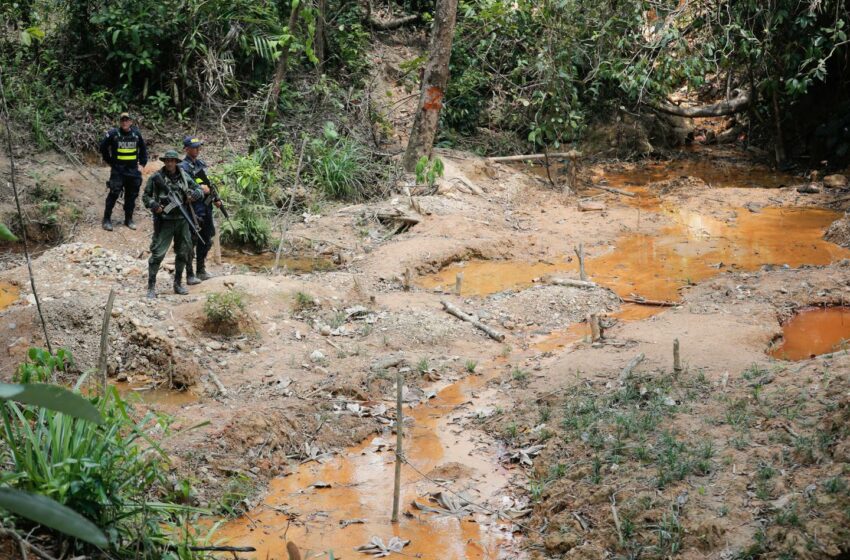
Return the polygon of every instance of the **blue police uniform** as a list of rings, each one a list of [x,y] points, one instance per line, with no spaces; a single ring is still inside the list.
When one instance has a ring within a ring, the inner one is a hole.
[[[193,277],[193,262],[196,258],[196,268],[197,276],[202,280],[209,278],[209,274],[206,270],[205,261],[212,244],[212,240],[215,234],[215,227],[212,206],[214,201],[212,194],[208,194],[199,200],[194,202],[192,207],[200,229],[200,237],[203,243],[198,243],[196,238],[192,236],[193,250],[187,268],[187,277]],[[193,159],[187,156],[181,161],[180,166],[194,181],[199,186],[206,185],[205,180],[206,176],[207,164],[199,158]],[[184,147],[199,147],[204,143],[196,137],[184,137]]]
[[[143,138],[138,128],[133,125],[127,132],[118,127],[110,129],[100,143],[100,152],[104,161],[111,166],[111,171],[107,186],[109,190],[106,200],[103,221],[104,229],[112,230],[111,219],[112,209],[123,192],[124,198],[123,206],[125,217],[125,224],[134,229],[133,215],[141,184],[142,177],[137,165],[146,165],[148,161],[147,149]]]

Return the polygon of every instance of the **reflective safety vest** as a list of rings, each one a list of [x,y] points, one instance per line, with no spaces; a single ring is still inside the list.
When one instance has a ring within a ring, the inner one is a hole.
[[[133,128],[126,134],[118,128],[114,140],[116,148],[116,159],[118,164],[134,167],[137,165],[139,154],[139,144],[140,136]]]

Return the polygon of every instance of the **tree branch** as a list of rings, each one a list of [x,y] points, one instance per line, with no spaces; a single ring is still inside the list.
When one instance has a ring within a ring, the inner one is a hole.
[[[721,101],[713,104],[690,107],[677,106],[669,103],[665,103],[658,105],[649,105],[650,107],[659,112],[671,115],[688,118],[715,117],[731,115],[742,111],[748,107],[751,101],[751,93],[748,91],[739,91],[739,95],[733,99]]]

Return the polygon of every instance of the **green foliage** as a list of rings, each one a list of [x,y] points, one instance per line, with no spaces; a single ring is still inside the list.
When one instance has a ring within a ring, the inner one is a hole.
[[[293,311],[297,312],[301,312],[314,307],[316,305],[315,300],[311,295],[304,292],[299,291],[295,294],[293,306]]]
[[[221,235],[222,243],[238,245],[249,245],[259,249],[264,249],[269,245],[271,234],[270,220],[275,211],[274,201],[278,196],[274,173],[268,168],[270,159],[266,150],[258,150],[247,156],[238,156],[231,162],[221,168],[214,178],[219,188],[219,193],[227,207],[232,210],[231,220],[221,223]]]
[[[357,200],[365,198],[369,193],[369,181],[375,179],[370,173],[370,157],[356,140],[341,136],[332,122],[326,122],[321,139],[317,138],[310,142],[308,159],[309,181],[328,198],[343,200]]]
[[[422,156],[417,162],[415,168],[416,184],[425,184],[433,186],[437,178],[443,177],[444,171],[444,165],[441,159],[435,156],[430,162],[427,156]]]
[[[247,308],[244,292],[237,290],[228,290],[224,292],[208,294],[204,306],[204,312],[207,322],[214,325],[226,327],[234,327],[238,326],[239,322],[244,319]]]
[[[15,489],[41,496],[28,502],[30,509],[15,504],[13,492],[2,495],[3,505],[24,518],[42,508],[38,522],[103,547],[108,545],[118,558],[140,557],[177,558],[178,554],[167,550],[166,545],[175,535],[177,517],[188,512],[180,506],[154,500],[151,493],[166,484],[164,464],[166,457],[147,433],[168,428],[165,420],[149,413],[137,422],[131,410],[113,388],[93,405],[87,399],[56,386],[42,385],[23,385],[20,392],[12,395],[4,386],[2,394],[19,402],[8,401],[2,405],[2,429],[0,433],[6,461],[12,471],[0,474],[0,482]],[[106,538],[86,533],[87,524],[78,522],[75,529],[67,525],[64,515],[68,510],[50,507],[46,498],[80,514],[105,531]]]

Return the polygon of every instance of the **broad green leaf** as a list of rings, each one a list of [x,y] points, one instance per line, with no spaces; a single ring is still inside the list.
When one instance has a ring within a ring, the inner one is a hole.
[[[7,227],[5,224],[0,223],[0,240],[9,241],[17,241],[18,239]]]
[[[46,384],[8,384],[0,383],[0,398],[7,400],[12,399],[22,403],[42,407],[99,424],[103,422],[99,412],[89,401],[81,396],[56,385]]]
[[[32,494],[9,488],[0,488],[0,507],[22,517],[99,547],[104,548],[108,546],[108,541],[104,533],[90,521],[73,510],[47,497],[36,494]]]

